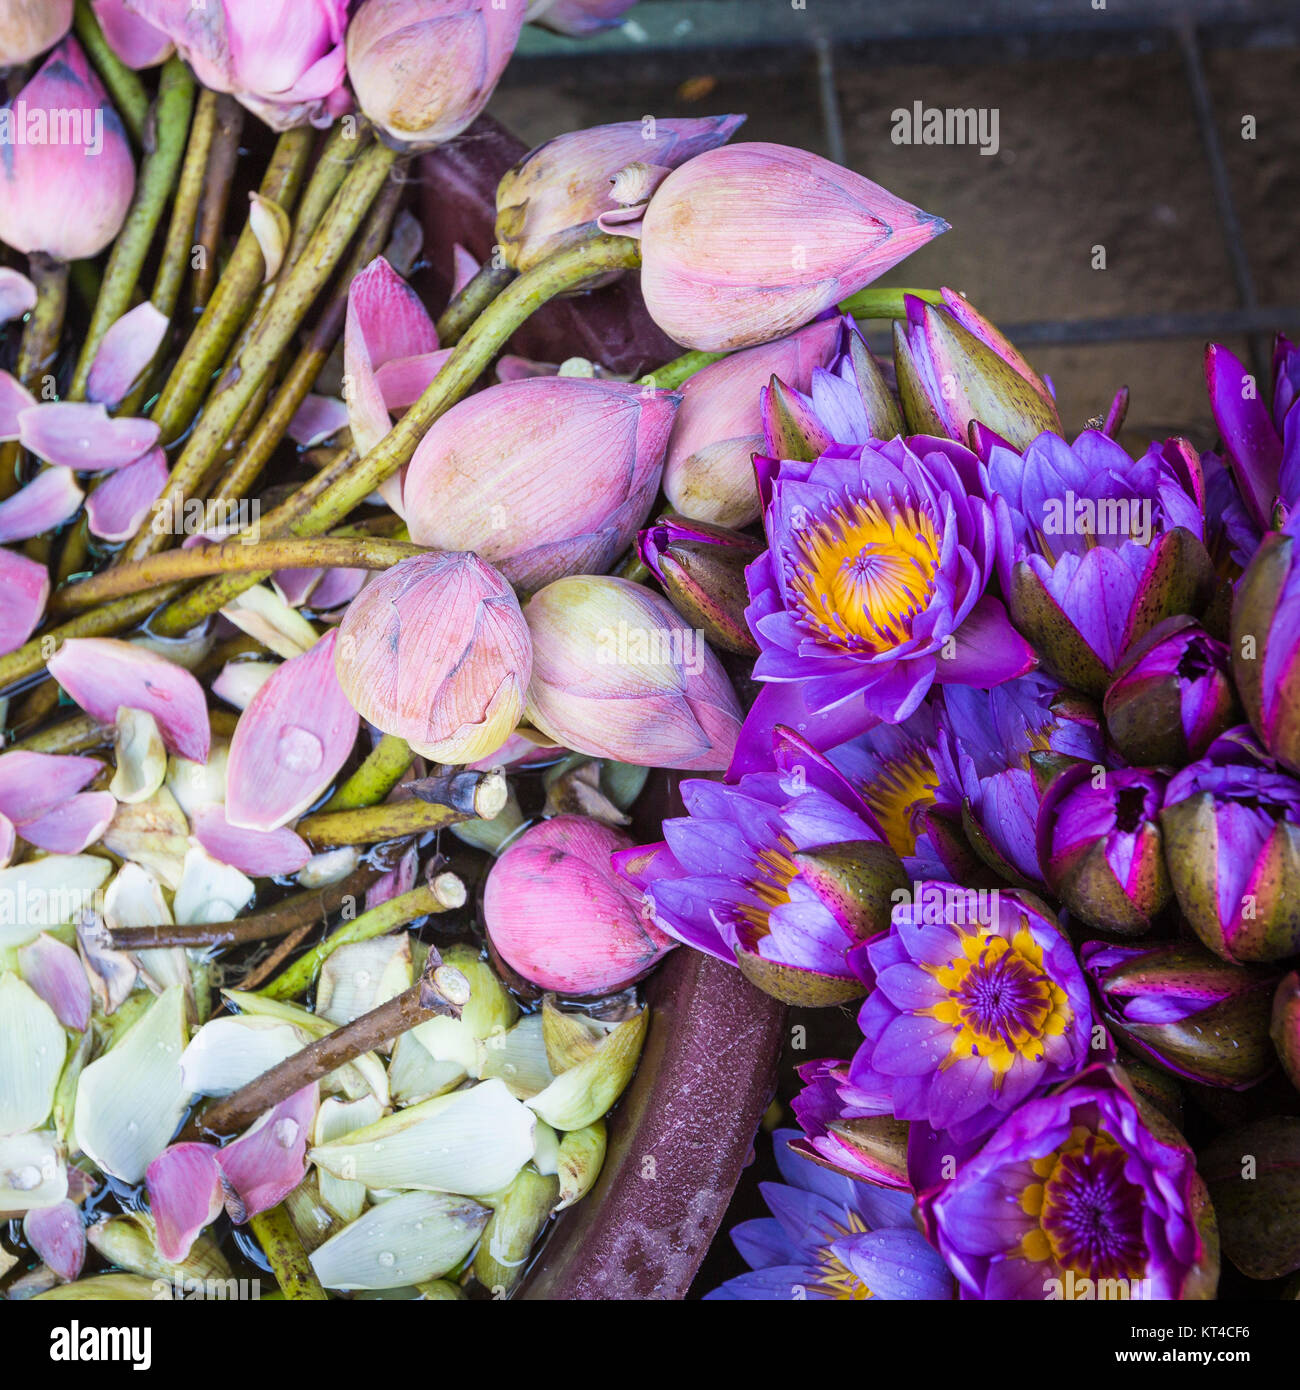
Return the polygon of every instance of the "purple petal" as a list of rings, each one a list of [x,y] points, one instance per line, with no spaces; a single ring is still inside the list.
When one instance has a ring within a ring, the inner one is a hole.
[[[169,325],[169,319],[156,308],[151,301],[146,300],[116,320],[105,334],[96,353],[87,381],[86,394],[88,400],[112,408],[125,398],[152,361],[163,341]]]
[[[112,419],[101,404],[62,402],[37,405],[18,414],[19,438],[23,445],[47,463],[80,471],[105,471],[122,467],[134,461],[155,445],[161,428],[151,421],[133,418]]]
[[[306,396],[290,423],[289,434],[295,443],[304,448],[310,448],[327,440],[348,424],[348,409],[341,399],[312,393]]]
[[[83,493],[72,473],[65,469],[45,469],[34,480],[0,503],[0,543],[29,539],[55,529],[75,515],[81,504]]]
[[[115,472],[89,493],[86,502],[87,523],[91,534],[111,542],[123,541],[134,535],[163,491],[169,476],[169,468],[162,448],[154,448],[141,458]],[[57,476],[71,476],[64,470],[49,470]]]
[[[990,688],[1024,675],[1038,663],[1033,648],[1012,626],[1003,604],[996,598],[984,596],[974,607],[966,620],[954,635],[954,649],[950,657],[941,651],[937,664],[938,681]]]

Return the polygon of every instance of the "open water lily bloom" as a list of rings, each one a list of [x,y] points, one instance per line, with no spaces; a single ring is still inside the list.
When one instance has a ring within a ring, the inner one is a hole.
[[[858,1017],[864,1040],[850,1067],[850,1082],[862,1092],[889,1098],[896,1118],[925,1121],[960,1143],[986,1132],[1032,1095],[1079,1072],[1087,1064],[1093,1019],[1086,982],[1069,942],[1043,904],[1028,893],[966,890],[948,882],[921,883],[912,902],[896,907],[891,932],[854,952],[872,989]]]
[[[859,447],[833,446],[813,463],[756,459],[769,549],[747,570],[751,601],[746,617],[762,648],[753,673],[760,681],[802,683],[800,693],[811,714],[841,712],[837,743],[881,721],[899,723],[915,710],[936,681],[991,685],[1027,672],[1034,664],[1033,650],[1012,629],[1000,601],[985,593],[994,562],[993,513],[978,493],[977,460],[967,449],[948,441],[919,437]]]
[[[962,1297],[987,1300],[1172,1299],[1213,1297],[1218,1269],[1196,1222],[1205,1200],[1192,1152],[1173,1129],[1144,1111],[1113,1071],[1098,1066],[1050,1095],[1028,1102],[1008,1118],[948,1184],[922,1195],[920,1204],[928,1229],[960,1283]]]
[[[707,1294],[705,1299],[737,1301],[842,1300],[944,1300],[952,1297],[952,1280],[940,1257],[914,1226],[912,1194],[886,1190],[830,1171],[792,1150],[789,1142],[801,1137],[795,1129],[774,1132],[775,1157],[784,1182],[759,1184],[772,1216],[739,1223],[729,1234],[751,1269]]]

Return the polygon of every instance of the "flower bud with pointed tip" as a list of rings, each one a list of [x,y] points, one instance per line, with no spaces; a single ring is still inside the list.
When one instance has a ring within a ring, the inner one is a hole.
[[[1284,1071],[1294,1087],[1300,1091],[1300,972],[1292,971],[1279,982],[1272,1004],[1270,1036]]]
[[[633,200],[643,203],[669,172],[702,152],[724,144],[745,119],[741,115],[702,118],[622,122],[569,132],[538,146],[504,175],[497,189],[496,241],[507,264],[522,272],[591,231],[602,214],[615,212],[626,196],[640,194]],[[635,188],[615,185],[616,179],[631,165],[646,166],[642,178],[621,180],[621,185],[637,184]]]
[[[6,0],[0,7],[0,69],[17,66],[33,59],[59,41],[68,31],[71,25],[74,5],[72,0]]]
[[[641,228],[643,294],[654,321],[675,340],[694,349],[723,350],[756,345],[786,334],[872,281],[944,230],[947,223],[900,200],[862,176],[806,151],[770,143],[741,143],[701,154],[668,177],[652,197]]]
[[[663,487],[672,507],[685,517],[738,528],[758,519],[760,507],[752,456],[765,451],[763,394],[774,376],[797,391],[808,392],[815,368],[828,366],[839,339],[840,321],[832,319],[808,325],[787,337],[731,355],[694,373],[681,387],[682,403],[669,445]]]
[[[666,600],[625,579],[583,575],[557,580],[534,595],[523,610],[533,642],[534,662],[526,713],[528,721],[553,741],[579,752],[635,764],[697,770],[720,770],[728,767],[741,726],[741,711],[726,674],[699,631],[690,628]]]
[[[1081,960],[1102,1004],[1102,1020],[1129,1048],[1171,1074],[1210,1086],[1244,1089],[1262,1080],[1275,1065],[1268,1039],[1269,1007],[1275,975],[1230,964],[1192,942],[1160,942],[1149,946],[1125,947],[1095,940],[1082,946]]]
[[[624,383],[574,377],[536,377],[491,387],[466,399],[442,416],[426,433],[409,464],[401,498],[413,540],[443,550],[470,550],[497,568],[512,584],[534,590],[568,574],[604,572],[628,546],[649,512],[658,490],[665,449],[680,396]]]
[[[14,126],[3,133],[4,158],[0,162],[0,241],[27,254],[41,252],[62,263],[98,255],[120,231],[134,192],[135,170],[125,129],[77,41],[70,37],[54,50],[5,113]]]
[[[442,763],[461,764],[489,756],[506,742],[522,713],[532,659],[530,638],[513,591],[501,575],[473,553],[432,553],[403,560],[366,586],[348,608],[339,630],[336,670],[344,692],[363,717],[383,731],[406,739],[417,753]]]
[[[483,109],[512,54],[523,23],[527,0],[363,0],[347,28],[347,71],[362,111],[394,142],[405,148],[428,147],[450,139],[466,128]]]
[[[758,649],[744,617],[748,599],[744,569],[762,551],[758,543],[741,533],[700,522],[687,522],[669,515],[640,533],[639,548],[642,560],[666,592],[675,609],[689,622],[703,630],[711,645],[740,654],[757,655]]]
[[[605,994],[621,989],[646,973],[675,944],[642,909],[639,894],[611,867],[610,854],[631,847],[629,837],[585,817],[563,814],[533,827],[517,838],[492,866],[484,891],[484,921],[493,946],[512,969],[540,988],[573,995]]]
[[[1040,807],[1037,836],[1040,865],[1049,886],[1075,916],[1099,929],[1132,936],[1145,933],[1171,896],[1158,815],[1164,799],[1165,777],[1142,767],[1098,772],[1083,762],[1064,771],[1049,788]]]

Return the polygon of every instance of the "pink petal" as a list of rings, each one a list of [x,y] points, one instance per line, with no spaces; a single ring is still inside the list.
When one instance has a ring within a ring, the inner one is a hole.
[[[559,364],[541,362],[512,354],[507,354],[498,359],[495,370],[498,382],[503,384],[539,376],[558,376]]]
[[[36,287],[30,279],[16,270],[6,267],[0,267],[0,324],[21,317],[35,307],[37,300]]]
[[[459,294],[478,273],[481,267],[479,261],[462,245],[458,242],[453,247],[452,296]]]
[[[348,424],[348,409],[341,399],[312,393],[306,396],[290,423],[288,434],[302,448],[310,448],[333,436]]]
[[[170,473],[165,453],[156,446],[141,458],[116,471],[89,494],[86,501],[87,523],[92,534],[112,542],[123,541],[133,535],[148,515],[156,499],[162,494]],[[48,470],[58,476],[70,476],[66,470]]]
[[[85,1230],[79,1210],[72,1201],[66,1199],[54,1205],[29,1211],[23,1218],[23,1235],[39,1258],[66,1284],[78,1278],[84,1262],[86,1250]]]
[[[72,797],[47,814],[20,827],[21,837],[30,843],[51,853],[78,854],[102,836],[116,814],[117,802],[110,792],[86,792]]]
[[[13,855],[17,838],[15,828],[11,820],[0,812],[0,869],[9,865]]]
[[[89,374],[86,393],[89,401],[114,407],[126,396],[152,361],[166,335],[170,319],[156,308],[151,301],[146,300],[116,320],[107,331],[97,351]]]
[[[350,282],[345,329],[344,371],[348,382],[347,407],[357,450],[364,453],[388,432],[391,422],[374,372],[387,361],[430,353],[438,348],[437,331],[417,295],[381,255]]]
[[[326,571],[320,568],[289,568],[272,572],[271,580],[274,586],[285,602],[292,607],[300,607],[305,604],[325,575]]]
[[[404,410],[417,400],[438,374],[446,361],[452,356],[454,349],[439,349],[428,353],[392,359],[378,367],[375,373],[375,379],[387,410],[394,413]]]
[[[83,493],[71,471],[66,469],[46,469],[39,473],[34,480],[0,503],[0,543],[27,539],[55,529],[75,515],[81,504]]]
[[[233,826],[227,821],[223,808],[215,804],[199,808],[191,817],[192,832],[202,846],[212,857],[253,877],[293,874],[302,868],[312,855],[306,843],[290,829],[282,827],[272,831],[254,830]]]
[[[81,708],[107,726],[115,723],[118,709],[124,706],[147,711],[156,718],[165,745],[177,755],[203,764],[207,761],[211,731],[203,690],[194,676],[180,666],[139,645],[108,638],[69,639],[47,664],[50,673]]]
[[[115,54],[127,66],[137,70],[154,66],[165,61],[174,50],[170,37],[127,7],[126,0],[90,0],[105,38]]]
[[[224,1199],[221,1172],[215,1147],[197,1142],[172,1144],[148,1166],[145,1181],[156,1229],[159,1252],[167,1262],[176,1263],[185,1259],[199,1233],[220,1215]]]
[[[103,767],[103,763],[94,758],[71,755],[46,754],[18,749],[0,755],[0,811],[18,826],[41,817],[83,789]]]
[[[22,977],[35,993],[47,1003],[63,1026],[83,1033],[90,1022],[92,1003],[89,985],[80,957],[74,949],[43,932],[34,940],[18,950],[18,966]]]
[[[41,620],[50,589],[48,572],[45,567],[26,557],[0,547],[0,593],[4,593],[4,601],[0,605],[0,656],[14,651],[26,642]]]
[[[365,907],[368,911],[401,894],[411,890],[415,885],[419,861],[418,850],[413,845],[402,857],[396,867],[383,874],[371,884],[366,893]]]
[[[337,567],[326,570],[320,582],[311,592],[311,607],[319,611],[325,611],[351,601],[360,590],[371,572],[366,570]]]
[[[37,404],[34,396],[14,377],[8,371],[0,371],[0,441],[16,440],[19,436],[18,414],[33,407]]]
[[[318,1084],[312,1083],[267,1112],[243,1135],[219,1151],[216,1156],[222,1173],[233,1194],[227,1198],[227,1210],[237,1223],[276,1205],[301,1182],[306,1172],[306,1148],[319,1104]]]
[[[102,404],[62,402],[36,405],[18,414],[19,437],[22,444],[47,463],[83,471],[104,471],[121,467],[137,459],[156,444],[160,431],[159,425],[144,419],[130,418],[112,419]]]
[[[234,826],[272,831],[303,813],[327,789],[353,749],[360,718],[345,697],[334,673],[334,651],[338,630],[332,629],[308,651],[281,664],[254,696],[237,723],[230,749],[227,771],[226,815]]]

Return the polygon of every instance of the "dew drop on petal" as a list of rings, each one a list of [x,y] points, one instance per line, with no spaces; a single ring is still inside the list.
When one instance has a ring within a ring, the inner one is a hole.
[[[391,1252],[385,1251],[378,1254],[378,1263],[385,1268],[393,1266],[395,1262],[395,1255]]]
[[[321,766],[324,753],[323,746],[319,738],[308,730],[296,725],[287,725],[281,730],[276,749],[276,763],[286,771],[296,773],[311,773]]]
[[[298,1122],[288,1117],[283,1117],[273,1125],[272,1134],[275,1142],[284,1148],[289,1149],[294,1144],[298,1136],[300,1129]]]

